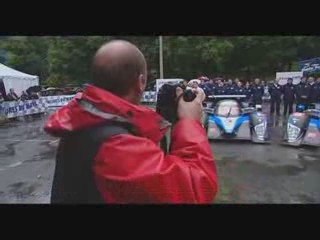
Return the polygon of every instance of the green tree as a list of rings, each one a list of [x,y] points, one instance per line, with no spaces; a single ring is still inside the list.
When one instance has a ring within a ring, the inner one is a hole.
[[[316,36],[246,36],[228,37],[206,36],[165,36],[163,40],[164,56],[164,74],[167,79],[176,77],[189,79],[194,78],[201,74],[212,76],[223,75],[227,77],[240,77],[246,79],[257,77],[267,78],[274,77],[276,71],[290,71],[298,69],[297,61],[320,56],[320,38]],[[14,37],[0,36],[0,44],[1,56],[8,55],[6,64],[21,71],[39,76],[42,83],[46,82],[51,85],[64,85],[70,83],[84,83],[90,81],[90,66],[94,53],[104,42],[114,39],[125,39],[137,45],[145,55],[147,61],[150,81],[159,77],[159,40],[157,36],[83,36],[49,37]],[[2,57],[1,62],[6,60]]]
[[[49,42],[50,37],[8,37],[1,40],[0,45],[1,48],[8,52],[8,65],[28,74],[37,75],[40,77],[40,80],[46,79],[48,75],[48,70],[47,53]]]

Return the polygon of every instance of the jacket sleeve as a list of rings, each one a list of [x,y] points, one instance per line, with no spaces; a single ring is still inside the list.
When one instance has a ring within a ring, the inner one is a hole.
[[[97,186],[104,199],[109,203],[212,203],[217,192],[217,177],[216,168],[212,153],[211,148],[204,129],[198,121],[183,119],[178,122],[174,128],[172,134],[171,154],[165,155],[158,145],[148,139],[126,134],[114,136],[102,145],[95,159],[94,170]]]

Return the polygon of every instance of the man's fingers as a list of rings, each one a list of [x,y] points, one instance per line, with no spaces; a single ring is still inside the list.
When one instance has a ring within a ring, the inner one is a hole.
[[[205,97],[205,95],[203,91],[197,91],[195,100],[201,103],[204,101]]]
[[[176,90],[176,97],[179,98],[183,93],[183,89],[181,87],[177,87]]]

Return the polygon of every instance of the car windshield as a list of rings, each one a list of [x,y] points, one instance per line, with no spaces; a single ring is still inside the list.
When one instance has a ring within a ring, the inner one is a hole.
[[[240,110],[239,106],[237,102],[233,100],[223,100],[219,102],[218,103],[216,109],[216,113],[218,116],[229,117],[239,116],[240,112]]]

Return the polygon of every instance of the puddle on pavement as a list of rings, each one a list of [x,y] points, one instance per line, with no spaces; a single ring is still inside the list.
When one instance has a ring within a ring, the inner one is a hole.
[[[7,187],[8,191],[6,195],[9,198],[14,198],[21,199],[30,197],[35,195],[37,188],[41,186],[41,184],[37,183],[19,182],[12,184]]]

